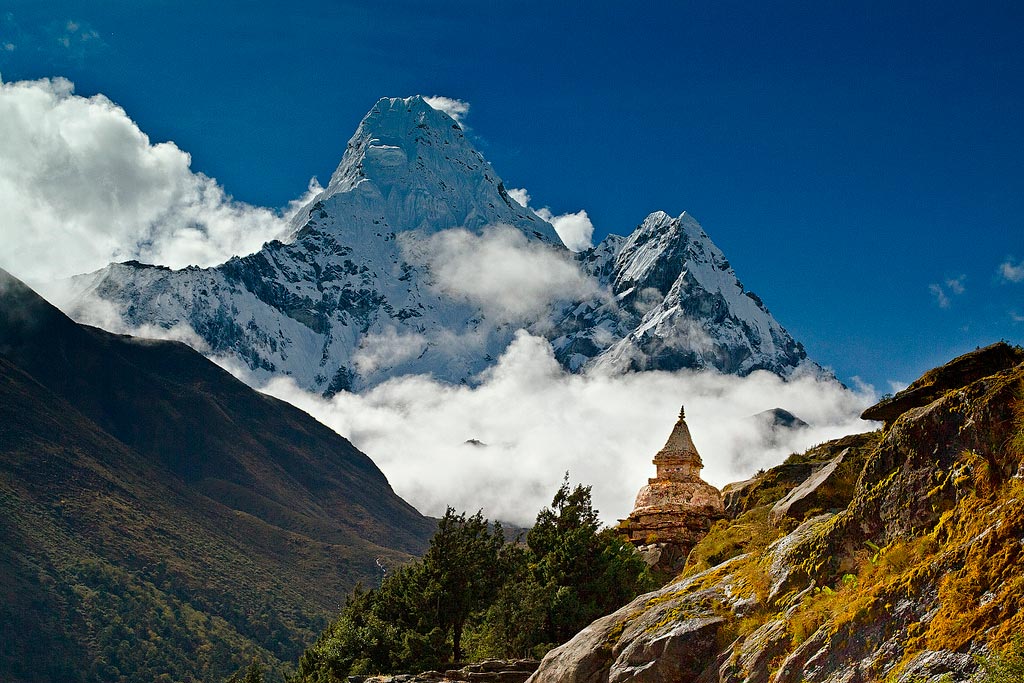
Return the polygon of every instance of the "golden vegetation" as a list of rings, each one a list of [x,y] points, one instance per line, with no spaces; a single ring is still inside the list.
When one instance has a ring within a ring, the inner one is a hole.
[[[719,520],[711,528],[708,533],[690,552],[684,570],[684,576],[690,576],[706,570],[745,553],[755,553],[763,551],[769,544],[785,535],[783,529],[774,527],[768,521],[769,506],[759,506],[744,513],[734,520]]]

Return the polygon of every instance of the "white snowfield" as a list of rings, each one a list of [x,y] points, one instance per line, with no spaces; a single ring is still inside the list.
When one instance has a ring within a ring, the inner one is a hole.
[[[626,238],[613,235],[591,249],[574,254],[562,245],[552,225],[511,198],[491,166],[469,142],[457,122],[419,97],[380,100],[361,122],[328,186],[297,214],[289,241],[267,243],[259,252],[210,268],[169,269],[130,261],[75,278],[84,302],[94,294],[112,303],[128,325],[190,326],[215,355],[228,355],[249,368],[257,381],[287,374],[305,389],[329,395],[341,390],[361,390],[402,374],[427,374],[452,383],[473,382],[494,362],[521,328],[550,340],[557,359],[571,372],[620,372],[651,369],[710,368],[743,375],[761,368],[786,377],[802,365],[820,370],[752,293],[746,292],[725,258],[692,217],[654,212]]]

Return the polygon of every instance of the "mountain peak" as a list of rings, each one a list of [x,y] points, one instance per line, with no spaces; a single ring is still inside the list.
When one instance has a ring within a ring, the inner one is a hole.
[[[427,97],[417,94],[409,97],[381,97],[364,118],[368,118],[375,113],[401,114],[403,110],[408,114],[416,115],[427,112],[436,112],[442,114],[444,118],[457,123],[452,117],[442,110],[430,104]]]
[[[685,211],[674,217],[670,214],[662,210],[658,210],[651,213],[645,218],[640,227],[640,233],[656,231],[658,232],[675,231],[681,228],[689,232],[696,234],[702,233],[703,231],[699,224],[693,216]]]
[[[620,310],[633,311],[629,323],[632,331],[598,354],[593,348],[581,352],[594,360],[577,359],[577,364],[614,370],[676,369],[682,367],[712,367],[722,372],[746,374],[763,368],[786,377],[806,360],[806,352],[770,314],[759,297],[743,287],[725,256],[690,214],[683,212],[676,218],[663,211],[654,211],[628,236],[604,247],[595,248],[587,268],[608,283]],[[586,348],[580,340],[570,339],[559,346],[566,349]]]
[[[295,226],[297,234],[314,219],[314,207],[333,217],[342,230],[371,226],[374,232],[401,232],[409,230],[437,231],[452,228],[465,228],[475,231],[497,224],[511,225],[523,231],[529,238],[560,245],[561,241],[551,225],[509,197],[500,178],[468,138],[459,123],[445,112],[431,106],[424,97],[418,95],[407,98],[381,98],[362,119],[326,189],[297,214]]]
[[[425,98],[420,95],[404,98],[385,97],[380,99],[362,119],[359,129],[386,135],[392,135],[394,131],[426,126],[438,129],[451,129],[461,131],[461,127],[458,122],[445,112],[430,105]]]
[[[328,195],[353,189],[363,178],[385,180],[389,169],[395,170],[406,165],[417,156],[416,146],[423,144],[460,147],[479,163],[484,163],[482,156],[467,142],[459,124],[444,112],[432,107],[419,95],[406,98],[381,98],[364,116],[347,146],[346,151],[327,188]]]

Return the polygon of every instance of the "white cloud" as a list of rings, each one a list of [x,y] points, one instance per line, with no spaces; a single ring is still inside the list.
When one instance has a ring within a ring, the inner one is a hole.
[[[560,238],[567,248],[575,252],[582,251],[593,246],[592,241],[594,227],[586,211],[582,210],[575,213],[568,213],[555,216],[548,208],[544,207],[536,211],[537,215],[552,224]]]
[[[283,219],[289,223],[298,215],[299,211],[312,202],[324,189],[315,176],[310,179],[308,184],[307,191],[301,196],[289,202],[288,206],[282,210]]]
[[[0,218],[0,266],[33,283],[99,268],[111,261],[133,259],[175,267],[212,264],[259,249],[265,241],[287,234],[288,221],[281,213],[235,201],[212,179],[190,169],[191,157],[171,142],[153,144],[123,110],[101,94],[89,98],[73,95],[73,83],[62,78],[0,84]]]
[[[838,436],[872,428],[857,416],[874,398],[873,390],[851,391],[808,374],[788,382],[761,371],[744,378],[708,372],[651,372],[612,376],[567,374],[559,367],[546,340],[521,331],[479,386],[451,386],[420,375],[391,380],[361,395],[341,393],[329,400],[301,391],[288,379],[275,379],[263,390],[297,405],[347,437],[379,463],[398,493],[428,514],[441,515],[448,504],[467,511],[482,508],[488,516],[527,525],[550,498],[567,469],[574,481],[592,484],[595,503],[606,523],[628,515],[637,491],[655,471],[650,461],[669,435],[681,405],[685,404],[688,422],[705,465],[704,478],[719,486],[749,477],[758,470],[781,462],[789,453]],[[765,425],[749,418],[757,412],[781,406],[811,424],[811,428],[781,435],[769,433]],[[472,438],[487,444],[485,448],[465,443]]]
[[[951,296],[959,296],[965,293],[965,285],[966,275],[961,275],[954,278],[947,278],[943,284],[934,283],[929,285],[929,290],[935,299],[938,306],[945,309],[951,306]]]
[[[1002,279],[1007,282],[1016,283],[1024,281],[1024,261],[1019,261],[1015,263],[1013,258],[1009,258],[1000,265],[998,271]]]
[[[603,295],[595,281],[582,273],[563,251],[539,242],[532,242],[520,231],[508,226],[492,226],[479,235],[464,229],[452,229],[439,232],[414,246],[424,251],[421,257],[429,264],[435,287],[449,296],[463,299],[481,308],[489,319],[499,322],[524,322],[543,318],[555,302],[586,299]]]
[[[888,385],[890,389],[890,393],[895,394],[900,392],[908,388],[910,383],[904,381],[898,380],[888,380]]]
[[[949,308],[950,302],[948,295],[947,295],[940,284],[929,284],[929,290],[936,300],[937,305],[941,308]]]
[[[470,108],[470,104],[464,101],[443,96],[435,95],[436,96],[423,97],[424,101],[433,108],[444,112],[461,125],[464,119],[468,114]]]
[[[103,42],[98,32],[90,27],[74,20],[69,20],[61,28],[53,27],[57,33],[56,42],[65,48],[76,51],[75,56],[80,58],[85,56],[85,49],[96,44],[102,46]]]
[[[360,340],[360,344],[353,355],[353,361],[360,374],[367,375],[381,368],[388,368],[408,360],[415,358],[424,351],[427,345],[427,340],[424,335],[417,333],[401,333],[393,326],[389,326],[381,332],[367,334]]]
[[[531,197],[525,188],[513,188],[507,190],[508,195],[523,207],[528,208]]]
[[[520,331],[497,364],[474,386],[451,386],[421,375],[390,380],[362,395],[342,393],[329,400],[300,391],[289,379],[274,379],[265,390],[298,405],[349,438],[378,461],[398,492],[426,512],[440,515],[448,503],[466,511],[483,507],[489,516],[527,524],[549,499],[567,469],[575,480],[593,484],[595,501],[607,522],[628,514],[637,490],[654,471],[650,460],[669,434],[680,404],[685,403],[693,436],[705,460],[705,478],[718,485],[742,478],[816,442],[868,427],[856,418],[871,397],[807,375],[787,382],[764,372],[742,378],[711,373],[653,372],[613,376],[567,374],[559,367],[546,340]],[[284,235],[299,205],[291,204],[284,214],[232,201],[215,181],[190,169],[190,157],[170,142],[153,144],[122,109],[104,97],[77,97],[69,80],[55,79],[0,85],[0,264],[20,276],[41,279],[95,269],[110,261],[132,258],[174,266],[212,263],[259,248],[265,240]],[[427,250],[436,287],[481,307],[494,320],[509,322],[533,321],[555,302],[604,296],[561,250],[530,241],[516,229],[498,226],[479,234],[457,229],[440,232],[417,246]],[[411,357],[423,347],[417,334],[385,329],[366,339],[356,361],[373,369]],[[747,417],[773,407],[783,407],[813,425],[780,443]],[[191,329],[126,328],[111,305],[96,301],[90,318],[115,331],[175,338],[204,348]],[[588,245],[593,229],[583,211],[550,219],[564,218],[562,240]],[[529,203],[526,190],[513,190],[515,200]],[[470,438],[487,443],[486,449],[465,445]],[[321,191],[314,178],[306,197]]]
[[[556,215],[547,207],[533,209],[529,205],[531,197],[528,191],[524,188],[512,188],[507,191],[509,196],[525,208],[530,208],[542,219],[551,223],[565,246],[572,251],[577,252],[593,247],[592,240],[594,227],[585,210]]]

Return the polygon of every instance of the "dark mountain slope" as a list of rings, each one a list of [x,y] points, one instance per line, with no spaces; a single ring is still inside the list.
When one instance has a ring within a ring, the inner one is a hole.
[[[294,407],[254,392],[183,344],[135,340],[76,325],[5,272],[0,275],[0,588],[4,597],[0,611],[0,680],[157,680],[166,673],[174,680],[215,680],[236,669],[249,655],[260,654],[272,667],[294,659],[357,581],[375,582],[378,556],[390,566],[423,549],[434,525],[395,495],[375,464],[345,440]]]

